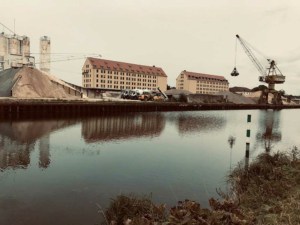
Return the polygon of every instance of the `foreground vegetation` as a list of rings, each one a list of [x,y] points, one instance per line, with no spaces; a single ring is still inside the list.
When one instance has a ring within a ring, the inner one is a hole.
[[[164,205],[157,205],[152,202],[150,197],[137,197],[133,195],[127,196],[121,195],[112,201],[110,206],[105,212],[105,224],[114,225],[150,225],[154,224],[161,225],[171,225],[175,224],[190,225],[194,224],[205,225],[222,225],[227,224],[240,225],[265,224],[284,225],[288,224],[293,225],[300,224],[300,155],[298,150],[295,146],[290,153],[277,153],[270,155],[266,153],[261,155],[247,168],[239,166],[230,174],[229,179],[232,189],[230,194],[219,193],[222,199],[218,200],[211,198],[209,201],[210,209],[201,208],[200,204],[194,201],[189,200],[179,201],[177,205],[169,209]]]

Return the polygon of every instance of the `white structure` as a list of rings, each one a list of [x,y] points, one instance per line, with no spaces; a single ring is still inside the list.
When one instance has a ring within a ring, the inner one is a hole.
[[[29,37],[25,36],[20,36],[15,34],[13,35],[8,35],[3,32],[1,33],[0,34],[0,71],[3,70],[11,68],[22,67],[23,65],[34,66],[35,62],[35,58],[30,56],[30,41]]]
[[[45,36],[44,36],[40,38],[40,70],[45,72],[50,73],[50,64],[51,56],[50,58],[51,50],[51,42],[49,37]]]

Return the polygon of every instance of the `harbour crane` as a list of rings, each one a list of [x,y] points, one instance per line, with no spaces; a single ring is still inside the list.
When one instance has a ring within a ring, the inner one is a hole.
[[[237,34],[236,37],[239,41],[243,48],[246,54],[250,59],[261,75],[259,77],[259,81],[262,82],[267,83],[268,85],[269,92],[276,92],[275,89],[275,84],[281,84],[285,82],[285,78],[277,66],[275,61],[271,59],[267,59],[269,66],[269,67],[265,69],[253,53],[251,49],[249,44],[242,38]],[[231,76],[238,76],[239,74],[235,66],[234,69],[231,74]]]

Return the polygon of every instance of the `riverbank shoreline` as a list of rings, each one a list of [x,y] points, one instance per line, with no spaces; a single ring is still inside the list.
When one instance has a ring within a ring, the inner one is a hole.
[[[24,114],[28,113],[51,114],[59,113],[92,114],[110,113],[129,112],[147,112],[170,111],[190,111],[213,110],[239,110],[272,109],[276,110],[287,109],[295,109],[300,108],[300,105],[274,105],[252,104],[236,104],[228,103],[200,104],[176,102],[152,102],[130,101],[95,101],[73,100],[51,99],[24,99],[2,98],[0,100],[0,114]]]
[[[295,147],[288,153],[276,153],[271,155],[267,153],[260,154],[255,161],[250,164],[247,168],[243,166],[237,166],[233,172],[229,175],[229,181],[232,186],[232,193],[220,193],[221,200],[217,200],[212,198],[209,201],[210,209],[202,208],[199,203],[189,200],[179,201],[177,205],[167,209],[166,205],[162,204],[155,204],[151,201],[151,197],[137,197],[133,195],[126,196],[121,195],[113,199],[109,208],[102,212],[105,219],[105,224],[147,225],[154,224],[160,225],[175,224],[201,224],[228,225],[232,224],[239,225],[260,225],[264,224],[275,225],[286,225],[284,224],[296,225],[300,223],[300,151]]]

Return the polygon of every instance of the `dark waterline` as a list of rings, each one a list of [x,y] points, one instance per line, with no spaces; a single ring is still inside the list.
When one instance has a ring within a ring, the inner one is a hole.
[[[109,115],[91,118],[87,117],[34,119],[25,118],[0,120],[0,225],[73,224],[97,224],[101,219],[98,206],[107,207],[111,198],[121,193],[152,194],[153,200],[158,203],[166,203],[170,206],[180,200],[188,198],[199,201],[203,206],[207,206],[208,197],[217,197],[216,188],[221,188],[226,191],[226,176],[237,163],[245,163],[246,129],[251,129],[250,148],[250,160],[258,154],[265,151],[287,150],[294,146],[300,146],[298,138],[300,131],[299,109],[281,110],[282,111],[264,110],[180,112],[129,113],[125,115]],[[235,137],[235,142],[231,147],[227,140],[231,136]],[[252,114],[252,123],[247,125],[246,118],[248,114]]]

